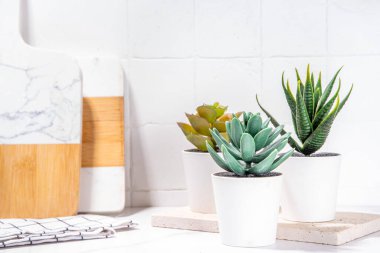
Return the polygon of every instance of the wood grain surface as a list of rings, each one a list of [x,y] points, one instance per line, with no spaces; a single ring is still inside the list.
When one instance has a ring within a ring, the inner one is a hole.
[[[0,145],[0,218],[42,218],[62,216],[75,215],[77,211],[79,198],[79,180],[81,152],[81,148],[80,144],[19,144],[15,145]]]
[[[85,97],[83,100],[83,118],[82,141],[82,167],[122,166],[124,165],[124,97]]]

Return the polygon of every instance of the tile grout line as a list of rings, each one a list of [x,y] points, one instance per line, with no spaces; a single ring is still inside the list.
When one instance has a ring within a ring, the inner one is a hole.
[[[263,48],[263,0],[260,0],[259,3],[259,31],[260,41],[259,39],[260,44],[259,49],[260,47],[260,93],[262,93],[264,89],[263,76],[264,57]]]
[[[132,127],[131,122],[128,122],[129,134],[127,144],[128,151],[127,149],[128,154],[126,157],[130,159],[129,163],[128,174],[127,176],[129,179],[128,185],[128,189],[125,189],[126,193],[126,198],[128,198],[125,202],[126,207],[132,207],[133,205],[132,201],[133,181],[133,160],[132,139],[133,131],[134,131]],[[127,59],[127,68],[130,68],[131,64],[132,52],[131,40],[130,31],[130,14],[129,16],[130,8],[130,0],[126,0],[127,11],[126,9],[127,17],[126,21],[127,39],[128,50]],[[131,94],[130,90],[131,88],[129,83],[128,85],[128,78],[127,73],[125,73],[126,77],[125,78],[125,82],[127,83],[128,95],[128,111],[129,111],[127,120],[131,121],[131,117],[130,108],[131,104],[130,102]]]

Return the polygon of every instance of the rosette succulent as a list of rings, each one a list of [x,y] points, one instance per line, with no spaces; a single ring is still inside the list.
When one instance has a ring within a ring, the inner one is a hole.
[[[289,133],[279,137],[280,134],[283,129],[283,124],[275,128],[269,127],[269,119],[263,121],[259,113],[254,114],[244,112],[244,118],[241,122],[236,115],[230,122],[226,122],[225,124],[230,143],[221,135],[217,128],[210,129],[210,132],[220,150],[222,151],[223,157],[219,156],[212,146],[206,141],[207,148],[212,158],[222,169],[240,176],[249,176],[247,175],[261,176],[267,174],[276,168],[289,157],[293,154],[294,149],[279,155],[279,152],[286,146],[290,135]]]
[[[327,138],[333,123],[335,119],[347,101],[352,91],[353,85],[351,87],[347,95],[341,101],[339,97],[339,93],[341,86],[341,80],[339,79],[338,87],[331,97],[336,79],[342,68],[337,71],[324,90],[321,83],[321,71],[315,84],[313,72],[310,75],[310,66],[307,65],[306,81],[302,82],[297,69],[296,68],[297,86],[296,96],[294,96],[290,88],[288,79],[285,86],[284,73],[282,75],[282,85],[285,96],[290,109],[295,132],[301,144],[292,138],[289,138],[289,144],[299,152],[305,155],[309,155],[314,153],[320,149],[324,144]],[[271,118],[271,122],[275,126],[279,125],[278,121],[260,104],[256,95],[257,102],[266,115]],[[282,134],[287,134],[283,129]]]
[[[232,113],[225,113],[228,107],[226,106],[222,106],[217,102],[211,105],[204,104],[196,108],[196,114],[190,114],[186,113],[186,117],[188,118],[190,124],[185,123],[181,122],[177,122],[178,126],[179,126],[189,142],[191,142],[198,150],[202,151],[207,152],[206,141],[211,147],[215,147],[215,140],[213,139],[209,130],[210,128],[214,128],[218,130],[221,135],[228,139],[226,132],[225,122],[232,120]],[[240,112],[235,115],[240,116],[242,112]]]

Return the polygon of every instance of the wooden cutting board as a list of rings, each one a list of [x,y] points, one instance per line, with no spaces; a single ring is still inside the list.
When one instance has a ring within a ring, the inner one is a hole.
[[[65,55],[51,51],[34,48],[24,43],[19,34],[19,0],[0,0],[0,218],[42,218],[77,214],[79,195],[79,176],[81,160],[81,114],[82,102],[80,70],[75,60]]]
[[[293,222],[279,219],[277,233],[277,239],[304,242],[323,244],[333,245],[337,246],[359,238],[375,232],[380,231],[380,215],[363,213],[347,212],[337,212],[335,220],[329,222],[311,223]],[[204,214],[191,212],[187,207],[173,208],[172,210],[152,216],[152,226],[157,227],[182,229],[218,233],[218,224],[216,214]]]
[[[125,205],[125,175],[124,142],[124,78],[122,69],[118,57],[107,56],[96,57],[78,58],[83,77],[83,133],[82,138],[83,144],[81,178],[80,199],[79,211],[100,213],[115,212],[123,210]]]

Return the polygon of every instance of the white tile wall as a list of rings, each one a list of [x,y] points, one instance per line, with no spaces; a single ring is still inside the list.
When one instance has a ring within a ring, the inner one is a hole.
[[[253,96],[261,90],[260,80],[261,70],[260,59],[256,58],[249,59],[245,58],[243,59],[198,59],[196,62],[195,85],[195,96],[197,104],[218,102],[228,105],[231,112],[235,112],[241,110],[258,110]]]
[[[379,12],[380,8],[380,1],[372,0],[329,0],[328,17],[328,49],[331,54],[348,55],[373,54],[380,54],[380,32],[379,28],[380,18]]]
[[[192,59],[180,60],[148,60],[134,59],[129,62],[129,68],[127,78],[130,84],[131,106],[131,126],[141,126],[148,123],[163,124],[174,123],[173,119],[180,119],[183,115],[185,111],[192,112],[194,109],[194,99],[195,93],[193,85],[194,81],[194,62]]]
[[[263,54],[266,56],[288,56],[321,55],[325,54],[326,50],[326,0],[311,0],[307,1],[301,0],[289,0],[285,1],[277,0],[264,0],[262,10],[263,48]]]
[[[378,118],[380,105],[377,96],[380,92],[378,77],[380,66],[380,2],[375,0],[218,0],[100,0],[68,1],[52,0],[48,2],[41,0],[26,1],[23,30],[24,37],[33,45],[64,50],[76,55],[113,54],[123,58],[126,80],[130,87],[130,121],[126,123],[132,141],[127,143],[128,164],[130,168],[127,203],[137,206],[146,205],[184,205],[186,201],[185,181],[181,161],[181,150],[190,147],[174,123],[185,119],[183,112],[191,112],[197,104],[218,101],[230,106],[231,111],[244,110],[257,110],[254,95],[259,92],[261,102],[283,122],[290,123],[289,113],[281,89],[281,74],[284,70],[293,84],[295,79],[294,68],[298,67],[303,76],[307,62],[314,71],[322,70],[325,83],[339,66],[345,66],[341,74],[343,95],[352,81],[356,84],[350,100],[336,120],[324,150],[340,152],[344,155],[339,196],[339,204],[379,205],[380,189],[380,166],[376,158],[378,148],[380,123]]]
[[[172,58],[189,57],[193,55],[194,8],[193,0],[129,0],[129,9],[128,13],[129,27],[129,35],[132,53],[133,57],[146,58],[156,58],[165,57]]]
[[[221,0],[217,1],[213,0],[195,0],[195,39],[197,55],[204,57],[217,57],[258,56],[260,53],[260,0]]]

